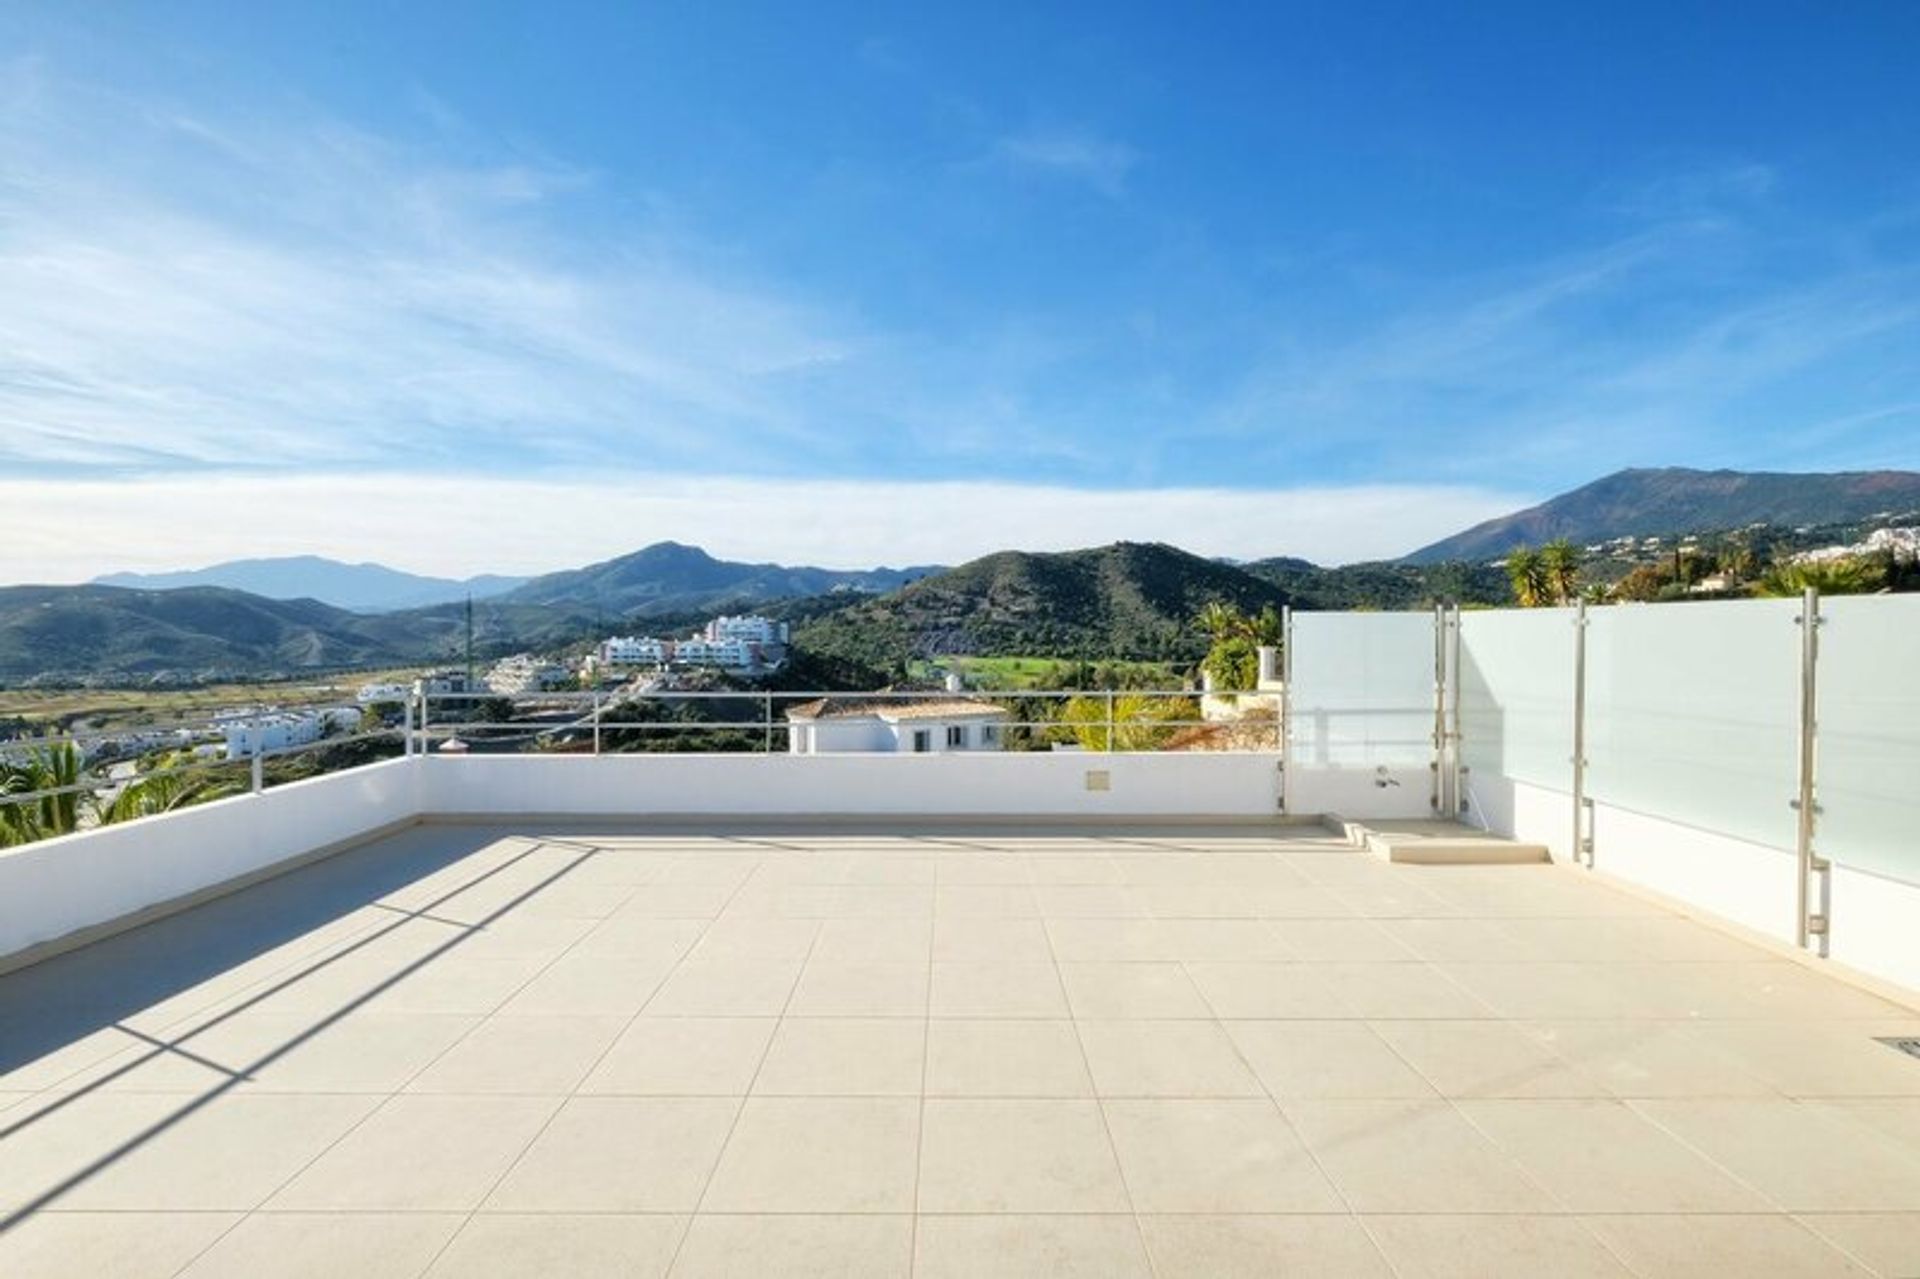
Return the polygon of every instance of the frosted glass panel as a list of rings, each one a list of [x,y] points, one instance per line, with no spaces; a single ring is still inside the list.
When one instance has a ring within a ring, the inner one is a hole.
[[[1573,690],[1575,613],[1572,609],[1469,611],[1460,614],[1459,687],[1459,725],[1462,761],[1474,776],[1500,776],[1566,791],[1572,790]]]
[[[1589,612],[1587,709],[1588,794],[1604,802],[1783,849],[1795,846],[1796,816],[1789,804],[1797,794],[1800,628],[1793,622],[1801,607],[1797,599],[1690,604],[1619,605]]]
[[[1290,703],[1292,756],[1305,765],[1427,765],[1433,758],[1435,625],[1432,613],[1297,613],[1293,616]]]
[[[1920,883],[1920,595],[1838,598],[1823,599],[1818,671],[1817,796],[1820,809],[1815,846],[1819,854],[1848,865]]]

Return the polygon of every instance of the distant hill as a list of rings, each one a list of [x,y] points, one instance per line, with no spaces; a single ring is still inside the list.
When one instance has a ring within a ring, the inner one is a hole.
[[[535,578],[500,597],[505,604],[566,605],[610,616],[650,617],[662,614],[746,608],[776,600],[822,595],[837,591],[875,593],[890,591],[939,569],[931,567],[897,569],[839,570],[719,560],[697,547],[666,541],[605,562]]]
[[[312,555],[231,560],[196,570],[156,573],[117,573],[96,578],[93,584],[141,590],[167,590],[191,587],[220,587],[278,600],[309,599],[356,612],[377,612],[421,607],[473,597],[479,599],[501,594],[525,582],[525,578],[487,574],[461,580],[417,575],[374,563],[351,564]]]
[[[281,601],[223,588],[199,587],[148,591],[96,585],[0,587],[0,682],[160,681],[175,683],[396,663],[452,661],[465,654],[465,604],[360,615],[311,600]],[[532,644],[560,644],[586,636],[592,620],[570,609],[511,606],[489,601],[475,608],[475,651],[485,657]]]
[[[1373,609],[1390,611],[1423,608],[1442,602],[1497,605],[1512,603],[1511,587],[1504,570],[1483,564],[1452,561],[1430,564],[1374,561],[1327,568],[1296,558],[1282,557],[1249,562],[1242,566],[1246,572],[1278,586],[1293,597],[1295,608],[1317,610]]]
[[[1640,537],[1741,528],[1758,523],[1787,526],[1831,524],[1863,519],[1880,513],[1920,510],[1920,473],[1899,471],[1794,474],[1661,468],[1623,470],[1533,507],[1482,523],[1404,557],[1408,564],[1429,564],[1449,560],[1487,561],[1522,545],[1535,545],[1562,537],[1584,545],[1626,535]]]
[[[1120,543],[1098,548],[1056,553],[999,552],[923,579],[881,598],[854,602],[823,612],[812,602],[792,609],[796,646],[881,670],[896,670],[913,657],[982,653],[1071,658],[1196,659],[1206,647],[1192,620],[1205,604],[1219,599],[1249,611],[1289,603],[1288,592],[1245,571],[1163,544]]]

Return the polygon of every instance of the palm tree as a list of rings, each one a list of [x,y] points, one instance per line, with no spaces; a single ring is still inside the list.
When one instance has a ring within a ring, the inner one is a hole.
[[[1756,587],[1756,594],[1768,597],[1795,597],[1811,586],[1824,595],[1868,594],[1883,589],[1887,572],[1883,564],[1859,556],[1826,560],[1777,562],[1763,575]]]
[[[1280,611],[1270,604],[1263,607],[1258,614],[1244,620],[1244,635],[1256,646],[1278,646],[1285,641],[1285,623]]]
[[[1155,750],[1183,725],[1200,721],[1199,707],[1188,697],[1149,696],[1139,693],[1115,694],[1111,701],[1111,748],[1117,751]],[[1103,697],[1079,697],[1067,701],[1059,716],[1068,734],[1085,750],[1106,750],[1109,744],[1108,700]]]
[[[179,810],[197,804],[242,793],[248,788],[237,779],[205,776],[189,777],[175,772],[133,779],[106,805],[99,810],[99,820],[106,825]]]
[[[1247,624],[1247,620],[1237,607],[1224,601],[1214,600],[1204,606],[1196,619],[1199,626],[1215,644],[1241,633]]]
[[[1549,596],[1550,588],[1541,552],[1522,545],[1509,552],[1505,564],[1515,598],[1521,607],[1531,608],[1542,606]]]
[[[1552,602],[1558,605],[1567,605],[1577,598],[1583,557],[1581,551],[1565,538],[1558,538],[1546,543],[1538,553],[1539,570]]]
[[[0,846],[24,843],[74,831],[78,826],[82,798],[81,777],[84,765],[79,750],[71,740],[62,740],[37,748],[13,763],[0,763],[0,798],[34,795],[38,797],[0,804]]]

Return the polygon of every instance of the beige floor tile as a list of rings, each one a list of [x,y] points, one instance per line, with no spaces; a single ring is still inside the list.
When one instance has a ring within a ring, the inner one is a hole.
[[[928,965],[924,963],[856,964],[824,964],[817,957],[806,965],[786,1012],[789,1017],[926,1017],[928,1002]]]
[[[1162,961],[1174,959],[1165,931],[1158,920],[1106,920],[1056,919],[1047,921],[1045,926],[1054,957],[1060,962],[1113,962]]]
[[[1144,1216],[1140,1222],[1158,1279],[1263,1279],[1276,1275],[1309,1275],[1321,1279],[1393,1279],[1393,1273],[1356,1219],[1346,1215],[1300,1215],[1276,1216]]]
[[[1786,1215],[1710,1216],[1661,1214],[1656,1216],[1605,1216],[1585,1218],[1585,1223],[1643,1279],[1690,1279],[1705,1274],[1739,1275],[1743,1279],[1835,1279],[1872,1274]]]
[[[300,1173],[271,1202],[272,1209],[294,1211],[331,1210],[468,1210],[476,1207],[559,1107],[557,1098],[404,1095],[392,1099]]]
[[[933,926],[932,920],[919,918],[880,919],[830,919],[823,921],[812,951],[812,959],[823,963],[840,964],[905,963],[924,966],[931,957]]]
[[[958,852],[943,851],[936,860],[936,883],[939,887],[962,886],[1025,885],[1030,883],[1029,858],[1011,853],[986,851]]]
[[[1920,1157],[1863,1125],[1823,1111],[1810,1104],[1783,1100],[1650,1100],[1630,1103],[1635,1109],[1672,1132],[1785,1209],[1812,1212],[1841,1210],[1920,1211]]]
[[[356,1012],[327,1025],[309,1015],[254,1012],[242,1013],[175,1042],[174,1047],[106,1085],[117,1090],[208,1091],[207,1065],[221,1066],[242,1078],[242,1091],[393,1093],[479,1023],[479,1017]]]
[[[1371,927],[1401,951],[1401,955],[1355,956],[1364,959],[1417,958],[1431,962],[1515,962],[1533,959],[1526,945],[1512,933],[1505,921],[1485,919],[1385,919],[1374,922]],[[1329,960],[1346,956],[1328,955]]]
[[[1920,1212],[1910,1213],[1838,1213],[1800,1216],[1802,1223],[1851,1257],[1884,1276],[1897,1276],[1901,1279],[1920,1279]]]
[[[1445,1097],[1601,1097],[1611,1095],[1596,1077],[1580,1070],[1550,1051],[1539,1038],[1529,1035],[1507,1022],[1492,1020],[1373,1021],[1372,1028],[1391,1048]]]
[[[567,1279],[663,1279],[687,1224],[684,1217],[664,1214],[594,1215],[482,1213],[470,1218],[428,1273],[428,1279],[529,1279],[536,1276],[563,1276]]]
[[[572,955],[597,955],[662,956],[675,959],[683,958],[702,937],[710,925],[706,919],[667,919],[618,913],[596,925],[569,950]]]
[[[1224,1023],[1228,1034],[1267,1091],[1276,1098],[1401,1098],[1434,1096],[1434,1088],[1363,1021],[1239,1021]]]
[[[1051,965],[1054,961],[1046,926],[1037,920],[974,918],[940,918],[933,922],[932,959],[938,962],[1036,963]]]
[[[507,1001],[500,1010],[503,1015],[632,1016],[640,1010],[674,968],[674,960],[663,956],[568,955],[553,963]]]
[[[705,961],[685,960],[674,970],[649,1001],[643,1012],[650,1017],[754,1017],[777,1016],[784,1010],[801,971],[801,960],[745,960]]]
[[[238,1209],[256,1206],[378,1104],[370,1095],[226,1095],[186,1114],[176,1104],[163,1129],[126,1145],[98,1147],[94,1152],[105,1162],[59,1201],[61,1207],[108,1208]]]
[[[381,988],[363,985],[355,1001],[345,1001],[323,998],[315,1002],[324,1012],[336,1011],[363,997],[366,1010],[402,1013],[487,1015],[497,1010],[539,972],[544,960],[526,956],[496,959],[470,958],[453,954],[436,959]]]
[[[1701,1042],[1700,1055],[1722,1056],[1785,1095],[1800,1097],[1869,1096],[1920,1096],[1920,1070],[1912,1059],[1878,1042],[1876,1036],[1920,1033],[1915,1023],[1891,1023],[1885,1026],[1844,1023],[1838,1025],[1767,1021],[1730,1021],[1695,1027],[1693,1039]]]
[[[702,1215],[694,1220],[672,1270],[673,1279],[754,1279],[775,1274],[788,1279],[903,1279],[912,1272],[913,1218],[903,1215]]]
[[[919,1130],[919,1102],[900,1099],[782,1098],[748,1098],[702,1204],[702,1211],[728,1213],[780,1213],[911,1212]]]
[[[259,1212],[248,1217],[181,1272],[182,1279],[256,1279],[269,1275],[286,1279],[332,1279],[350,1274],[358,1279],[415,1279],[460,1227],[463,1217],[454,1213],[308,1213]]]
[[[73,1279],[78,1275],[107,1279],[168,1279],[242,1219],[238,1213],[196,1212],[88,1212],[44,1211],[0,1234],[0,1273],[11,1279]]]
[[[753,1085],[754,1094],[776,1096],[917,1096],[921,1093],[926,1025],[923,1021],[901,1018],[788,1018],[780,1023]]]
[[[1284,949],[1278,954],[1216,955],[1194,955],[1181,958],[1250,960],[1255,961],[1292,960],[1304,962],[1393,962],[1414,959],[1416,955],[1392,935],[1382,923],[1353,919],[1303,919],[1270,920],[1262,924]]]
[[[1592,1231],[1575,1218],[1562,1216],[1404,1216],[1364,1217],[1365,1227],[1400,1279],[1628,1279],[1631,1273],[1613,1256]]]
[[[1115,1100],[1102,1103],[1135,1210],[1145,1213],[1273,1213],[1342,1211],[1341,1201],[1292,1130],[1270,1102],[1250,1100],[1194,1101]]]
[[[928,1099],[923,1112],[917,1199],[921,1212],[1028,1213],[1114,1213],[1127,1211],[1130,1204],[1098,1104],[1081,1100]]]
[[[1519,1029],[1593,1079],[1609,1094],[1623,1098],[1696,1097],[1773,1097],[1777,1091],[1733,1054],[1720,1050],[1714,1032],[1729,1023],[1705,1024],[1682,1022],[1601,1020],[1520,1023]]]
[[[731,884],[660,883],[636,888],[620,902],[612,918],[645,919],[713,919],[726,907],[735,890]]]
[[[1290,1101],[1283,1102],[1284,1111],[1355,1211],[1377,1213],[1534,1213],[1551,1211],[1556,1207],[1546,1192],[1525,1177],[1516,1162],[1501,1152],[1448,1103],[1415,1101]]]
[[[1321,965],[1297,963],[1201,963],[1186,964],[1187,972],[1216,1016],[1231,1019],[1338,1019],[1356,1015],[1320,975]]]
[[[1056,968],[1052,963],[1005,963],[966,961],[936,962],[932,965],[929,1010],[934,1018],[1064,1018],[1070,1013]]]
[[[943,885],[934,891],[934,914],[937,919],[977,918],[1035,919],[1040,917],[1038,905],[1031,887],[1023,883],[1000,884]]]
[[[1212,1018],[1212,1012],[1178,962],[1137,962],[1133,963],[1062,963],[1059,970],[1075,1019],[1131,1019]]]
[[[619,1033],[625,1022],[618,1017],[514,1016],[502,1014],[486,1020],[410,1081],[406,1091],[427,1093],[564,1095],[573,1091]]]
[[[1168,959],[1184,961],[1239,962],[1281,962],[1297,958],[1295,951],[1279,934],[1279,927],[1260,920],[1204,920],[1170,919],[1157,922],[1157,932]]]
[[[1061,918],[1146,918],[1150,914],[1134,889],[1125,886],[1090,884],[1047,884],[1034,887],[1032,892],[1041,917],[1050,919]]]
[[[1265,1092],[1220,1024],[1209,1021],[1083,1021],[1076,1023],[1097,1094],[1104,1097],[1260,1097]]]
[[[694,1209],[735,1117],[738,1103],[727,1098],[576,1097],[566,1103],[500,1182],[486,1202],[489,1210],[555,1212],[682,1212]]]
[[[1626,1106],[1615,1100],[1528,1100],[1462,1100],[1457,1107],[1472,1123],[1566,1205],[1579,1212],[1764,1212],[1770,1206],[1750,1189]]]
[[[1091,1097],[1092,1089],[1076,1027],[1069,1021],[935,1019],[928,1028],[925,1092],[930,1096]]]
[[[1437,969],[1503,1018],[1534,1020],[1632,1020],[1642,1015],[1640,1003],[1629,989],[1608,979],[1603,965],[1568,963],[1506,962],[1438,962]]]
[[[756,916],[724,914],[709,925],[684,957],[700,961],[776,960],[805,960],[811,953],[823,923],[814,919],[772,919]]]
[[[922,1216],[917,1227],[914,1274],[920,1279],[1078,1279],[1148,1279],[1151,1273],[1134,1219],[1129,1216],[1001,1216]]]
[[[774,1018],[723,1017],[642,1017],[634,1020],[613,1044],[579,1087],[580,1093],[673,1096],[741,1096],[748,1092],[778,1021]]]
[[[1487,1005],[1442,975],[1436,968],[1423,962],[1399,963],[1341,963],[1314,965],[1315,974],[1352,1015],[1382,1019],[1484,1018],[1493,1015]]]

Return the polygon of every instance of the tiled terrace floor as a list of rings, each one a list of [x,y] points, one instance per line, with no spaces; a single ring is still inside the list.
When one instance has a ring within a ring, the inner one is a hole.
[[[1742,1276],[1920,1275],[1920,1063],[1874,1041],[1920,1030],[1919,1015],[1562,869],[1390,867],[1329,841],[1225,829],[560,833],[426,826],[0,981],[0,1276],[174,1276],[1000,1276]]]

